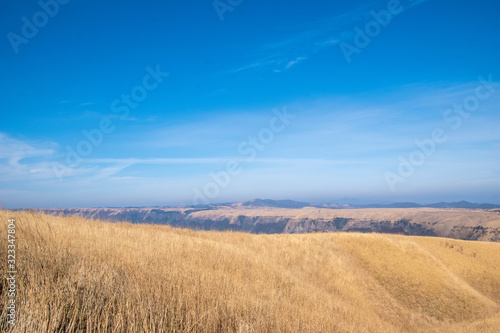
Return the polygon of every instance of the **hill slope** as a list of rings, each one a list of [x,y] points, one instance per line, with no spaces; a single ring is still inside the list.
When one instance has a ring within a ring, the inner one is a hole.
[[[7,231],[7,219],[16,217],[18,281],[18,330],[31,332],[84,330],[89,331],[267,332],[478,332],[496,332],[500,330],[500,244],[462,241],[442,238],[352,233],[319,233],[292,235],[257,235],[232,232],[206,232],[151,225],[114,224],[73,217],[57,217],[26,212],[0,211],[1,229]],[[0,257],[4,261],[7,256],[6,237],[1,237]],[[1,292],[2,305],[6,300],[6,281],[4,277]],[[5,319],[5,305],[0,316]],[[4,262],[1,275],[6,275]]]

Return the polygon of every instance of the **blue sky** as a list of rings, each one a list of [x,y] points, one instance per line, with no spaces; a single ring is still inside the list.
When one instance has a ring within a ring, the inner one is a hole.
[[[128,1],[110,1],[44,0],[19,2],[3,1],[0,13],[0,94],[2,101],[0,128],[0,204],[7,208],[36,207],[141,206],[237,201],[257,198],[292,199],[313,202],[332,202],[349,197],[373,202],[400,201],[428,202],[461,200],[500,203],[500,45],[498,41],[500,4],[490,1],[312,1]]]

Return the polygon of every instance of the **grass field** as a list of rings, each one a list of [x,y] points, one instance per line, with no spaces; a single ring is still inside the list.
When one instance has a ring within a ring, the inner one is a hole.
[[[104,332],[417,332],[500,332],[500,244],[446,239],[376,234],[333,233],[261,235],[227,232],[201,232],[160,226],[92,221],[74,217],[56,217],[28,212],[11,212],[3,210],[0,214],[1,227],[0,257],[3,277],[1,287],[1,331],[9,330],[6,321],[7,283],[7,219],[16,218],[17,322],[14,332],[64,332],[81,331]]]

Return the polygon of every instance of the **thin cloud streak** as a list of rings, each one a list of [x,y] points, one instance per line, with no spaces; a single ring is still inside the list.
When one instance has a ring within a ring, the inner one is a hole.
[[[387,1],[379,1],[368,5],[364,5],[350,11],[316,23],[317,26],[293,35],[282,40],[262,45],[255,54],[256,56],[261,55],[265,55],[252,63],[232,71],[234,73],[246,70],[263,68],[264,67],[274,67],[273,72],[282,72],[287,70],[302,60],[306,60],[315,54],[337,45],[353,37],[353,28],[358,24],[362,23],[369,15],[371,10],[376,10],[387,5]],[[409,0],[409,2],[403,3],[403,12],[404,12],[429,0]]]

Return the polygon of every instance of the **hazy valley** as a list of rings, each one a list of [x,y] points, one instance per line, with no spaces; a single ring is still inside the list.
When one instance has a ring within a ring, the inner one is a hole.
[[[111,221],[128,221],[134,223],[164,224],[177,227],[206,230],[228,230],[270,234],[279,233],[338,232],[359,232],[368,233],[372,232],[424,236],[436,236],[467,240],[500,241],[500,208],[482,209],[417,207],[411,203],[403,203],[388,205],[390,207],[410,207],[408,208],[391,208],[376,206],[378,208],[358,208],[348,205],[318,204],[314,205],[287,200],[280,201],[255,199],[249,202],[189,207],[109,208],[44,209],[39,211],[54,215],[75,215],[87,218]],[[444,207],[499,207],[494,205],[480,205],[461,202],[434,204]]]

